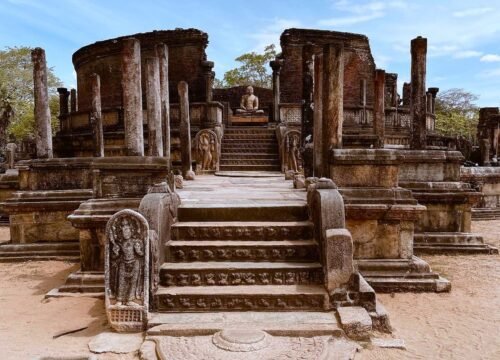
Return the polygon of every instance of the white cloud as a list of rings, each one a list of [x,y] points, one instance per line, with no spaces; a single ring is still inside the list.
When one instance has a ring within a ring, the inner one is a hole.
[[[480,60],[482,62],[500,62],[500,55],[494,54],[485,54],[487,55],[482,56]]]
[[[334,8],[339,11],[350,14],[345,16],[339,16],[326,19],[322,19],[318,21],[318,25],[331,27],[336,26],[342,26],[353,25],[370,21],[375,19],[384,17],[386,15],[386,11],[390,9],[402,9],[407,5],[402,1],[391,1],[387,2],[375,1],[371,1],[367,3],[361,4],[349,1],[350,0],[341,0],[334,3]]]
[[[284,30],[288,28],[301,27],[301,22],[296,20],[290,19],[275,19],[272,23],[262,28],[262,30],[249,36],[257,41],[255,46],[252,51],[261,52],[263,51],[265,47],[271,44],[275,44],[278,50],[279,49],[280,39],[281,34]]]
[[[319,20],[318,24],[322,26],[341,26],[352,25],[368,21],[385,16],[383,12],[373,12],[375,13],[364,15],[355,16],[341,17],[334,18]]]
[[[453,12],[452,16],[459,18],[469,17],[473,16],[477,16],[485,14],[486,14],[494,9],[487,7],[484,7],[480,8],[471,8]]]
[[[471,50],[460,50],[462,51],[458,51],[452,55],[455,58],[460,59],[467,58],[480,57],[483,53],[479,51]]]
[[[481,72],[479,75],[479,77],[483,78],[500,77],[500,68],[496,68],[496,69],[489,70]]]

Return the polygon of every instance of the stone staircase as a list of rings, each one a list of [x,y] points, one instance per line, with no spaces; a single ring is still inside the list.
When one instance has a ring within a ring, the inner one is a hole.
[[[303,202],[287,202],[275,204],[236,203],[223,206],[184,203],[179,209],[179,221],[172,227],[172,239],[166,245],[166,261],[160,269],[160,286],[155,296],[155,303],[157,312],[264,311],[321,311],[327,309],[329,299],[322,283],[323,272],[318,255],[318,245],[313,239],[313,224],[308,220],[307,207]]]
[[[227,127],[224,132],[221,148],[220,171],[280,171],[279,148],[276,137],[275,130],[263,127],[245,127],[239,126],[237,127]]]
[[[6,243],[0,245],[0,262],[40,261],[45,260],[50,260],[71,261],[78,262],[80,259],[80,250],[78,242],[39,242],[41,243],[19,244]]]

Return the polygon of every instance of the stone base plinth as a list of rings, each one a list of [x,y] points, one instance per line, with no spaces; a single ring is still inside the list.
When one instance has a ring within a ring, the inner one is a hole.
[[[414,251],[418,254],[498,254],[498,249],[484,243],[483,237],[477,234],[471,233],[447,232],[436,232],[432,233],[416,233],[414,237]]]
[[[75,297],[82,296],[104,298],[104,273],[96,271],[88,271],[84,272],[80,270],[70,274],[66,280],[65,284],[58,288],[53,289],[46,294],[46,298],[53,297]]]
[[[232,115],[230,118],[230,124],[233,125],[237,125],[246,124],[244,125],[253,124],[266,124],[270,121],[268,116],[263,114],[247,115],[238,114],[236,115]]]
[[[363,275],[367,282],[378,292],[390,293],[391,292],[447,292],[451,290],[451,283],[432,271],[429,265],[423,260],[415,256],[409,259],[369,259],[357,260],[358,269]]]

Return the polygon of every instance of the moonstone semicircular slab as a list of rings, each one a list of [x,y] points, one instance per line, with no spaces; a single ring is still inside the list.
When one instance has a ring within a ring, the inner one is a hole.
[[[245,352],[254,351],[266,348],[270,343],[270,335],[265,332],[260,330],[242,329],[225,329],[214,334],[213,339],[213,343],[218,347],[225,350],[237,352]]]

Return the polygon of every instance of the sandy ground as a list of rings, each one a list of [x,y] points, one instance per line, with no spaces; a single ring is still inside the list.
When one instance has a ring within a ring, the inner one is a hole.
[[[424,257],[438,273],[452,281],[452,292],[448,294],[380,294],[379,298],[388,310],[395,330],[394,336],[406,340],[407,351],[388,349],[364,349],[355,359],[500,359],[500,256],[477,255],[473,256],[430,256]],[[88,298],[68,298],[44,300],[44,293],[63,283],[67,275],[76,269],[77,265],[53,261],[10,264],[0,264],[0,359],[37,359],[49,356],[60,358],[87,358],[90,354],[87,346],[89,339],[107,329],[103,300]],[[487,242],[495,246],[500,246],[500,221],[474,222],[473,230],[482,233]],[[87,330],[53,339],[53,335],[86,326]],[[102,356],[98,359],[132,359],[137,357],[131,356]],[[5,238],[5,230],[0,227],[0,241]]]

